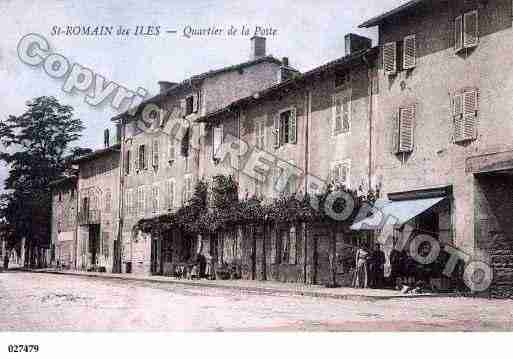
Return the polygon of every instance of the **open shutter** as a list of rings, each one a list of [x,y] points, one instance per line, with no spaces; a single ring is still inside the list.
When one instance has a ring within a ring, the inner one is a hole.
[[[193,100],[192,110],[194,113],[198,112],[199,104],[199,96],[197,92],[193,94]]]
[[[478,45],[479,36],[478,29],[478,11],[477,10],[466,13],[464,16],[463,25],[464,31],[463,40],[463,44],[465,48],[474,47]]]
[[[416,65],[416,39],[415,35],[411,35],[404,38],[403,47],[403,69],[407,70],[410,69],[414,68]]]
[[[125,174],[130,174],[131,160],[131,151],[129,150],[128,149],[125,153],[125,160],[124,158],[125,164]]]
[[[176,157],[176,150],[175,141],[173,137],[169,137],[169,156],[168,160],[170,163],[175,161]]]
[[[137,171],[139,171],[140,170],[139,165],[139,147],[141,146],[136,146],[135,149],[133,157],[134,170]]]
[[[463,116],[464,126],[463,133],[465,139],[470,140],[477,138],[477,124],[478,102],[478,94],[477,89],[472,89],[464,92],[463,97]]]
[[[386,75],[392,75],[396,74],[397,70],[397,45],[395,41],[390,43],[384,44],[383,49],[383,68]]]
[[[280,145],[280,119],[279,115],[275,115],[273,123],[273,130],[274,144],[274,148],[278,148]]]
[[[294,108],[290,110],[289,127],[289,143],[294,144],[298,143],[297,142],[297,126],[296,113],[296,109]]]
[[[154,166],[156,169],[159,165],[159,143],[158,139],[155,139],[153,142],[152,161],[153,168]]]
[[[401,108],[399,112],[399,148],[399,152],[409,152],[413,151],[414,139],[414,127],[415,111],[415,107],[413,104],[412,106]]]
[[[454,49],[456,53],[462,50],[463,48],[463,16],[459,16],[455,18],[454,27],[454,38],[455,42]]]
[[[185,117],[186,115],[186,99],[181,99],[180,102],[180,115],[181,117]]]
[[[453,98],[453,111],[454,133],[454,142],[459,142],[464,140],[464,136],[463,131],[464,131],[463,110],[463,94],[455,94]]]

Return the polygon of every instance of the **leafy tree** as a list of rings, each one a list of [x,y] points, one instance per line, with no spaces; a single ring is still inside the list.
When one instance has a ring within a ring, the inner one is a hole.
[[[0,152],[0,159],[9,167],[9,173],[5,183],[6,193],[0,197],[4,205],[0,209],[0,214],[14,232],[15,242],[24,237],[27,239],[27,247],[32,247],[49,244],[51,219],[51,194],[49,190],[49,183],[61,176],[71,160],[87,152],[87,150],[76,148],[70,148],[70,144],[79,139],[81,132],[84,128],[81,120],[73,117],[73,107],[61,104],[53,97],[42,96],[27,102],[27,109],[21,116],[10,115],[6,120],[0,121],[0,142],[4,147],[4,151]],[[29,259],[34,264],[35,257]]]

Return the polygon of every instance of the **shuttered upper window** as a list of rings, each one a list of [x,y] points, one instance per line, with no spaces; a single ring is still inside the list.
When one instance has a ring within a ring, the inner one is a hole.
[[[213,136],[212,147],[212,152],[213,150],[212,157],[214,161],[215,162],[221,159],[219,157],[220,155],[220,151],[223,141],[223,126],[221,125],[217,125],[219,126],[214,127],[212,132]]]
[[[336,94],[333,97],[333,134],[337,136],[337,134],[349,132],[350,128],[351,116],[351,91],[347,90],[342,93]]]
[[[408,152],[412,152],[414,147],[414,129],[416,113],[416,105],[411,105],[409,106],[400,108],[398,118],[398,143],[397,152],[402,153]]]
[[[274,121],[273,136],[274,134],[274,147],[277,148],[287,143],[293,144],[297,143],[297,129],[296,110],[297,109],[293,108],[281,111],[275,118]]]
[[[266,127],[266,120],[267,119],[263,118],[261,119],[255,123],[255,143],[256,147],[261,149],[265,149]]]
[[[155,171],[157,171],[159,166],[159,143],[158,139],[154,139],[153,141],[152,150],[152,166],[154,167]]]
[[[474,10],[466,13],[455,18],[454,27],[455,44],[454,47],[456,53],[466,48],[471,48],[477,46],[479,41],[479,34],[478,11]]]
[[[385,74],[389,75],[393,75],[397,73],[397,46],[396,42],[391,42],[383,45],[383,67]]]
[[[350,160],[339,162],[334,163],[331,170],[331,179],[334,184],[338,185],[342,185],[346,187],[346,188],[350,188]]]
[[[454,142],[459,142],[473,140],[477,138],[477,119],[479,107],[478,100],[478,89],[469,89],[459,93],[455,94],[453,98],[453,113],[454,135]]]
[[[175,140],[174,138],[170,136],[169,139],[168,158],[168,162],[170,165],[175,161],[176,157],[176,147]]]
[[[403,69],[406,70],[414,68],[416,65],[416,37],[415,35],[411,35],[406,37],[405,36],[403,43]]]

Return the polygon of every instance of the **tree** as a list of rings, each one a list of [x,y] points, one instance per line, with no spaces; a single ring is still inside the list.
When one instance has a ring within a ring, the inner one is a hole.
[[[53,97],[42,96],[27,102],[27,110],[20,116],[9,116],[6,120],[0,121],[0,141],[6,150],[0,152],[0,160],[6,163],[9,169],[9,173],[5,183],[6,193],[1,196],[3,205],[0,209],[0,214],[14,232],[15,242],[25,237],[28,249],[49,245],[51,220],[51,194],[49,190],[49,183],[61,176],[69,164],[76,156],[85,153],[83,149],[70,148],[70,144],[79,139],[81,132],[84,128],[81,120],[73,117],[73,107],[61,104]],[[30,262],[34,265],[35,259],[31,254]]]

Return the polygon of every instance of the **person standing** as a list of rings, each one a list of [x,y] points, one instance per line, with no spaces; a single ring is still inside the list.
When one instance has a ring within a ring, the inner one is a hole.
[[[359,248],[356,253],[356,270],[353,285],[354,288],[367,288],[369,284],[369,272],[368,268],[369,252],[363,248]]]
[[[375,248],[372,255],[373,259],[373,288],[380,288],[383,286],[384,278],[384,267],[386,260],[384,252],[383,252],[379,243],[376,243]]]

